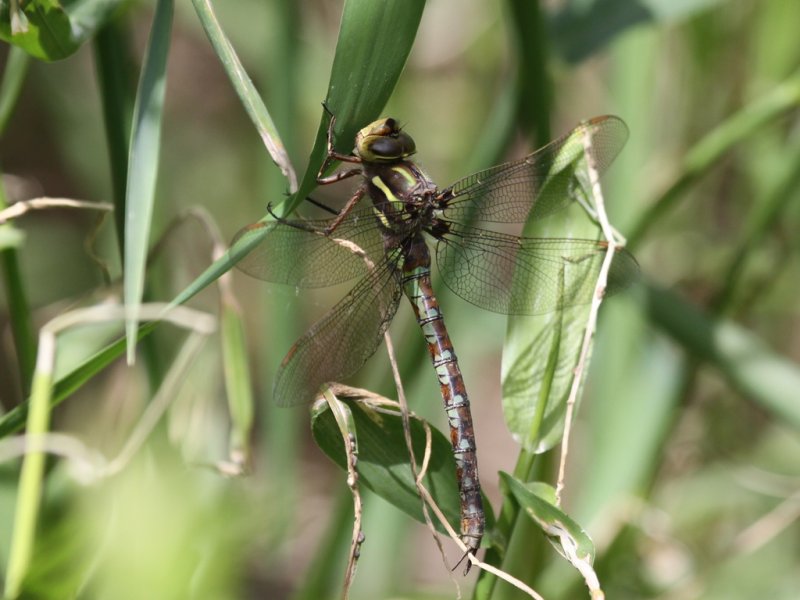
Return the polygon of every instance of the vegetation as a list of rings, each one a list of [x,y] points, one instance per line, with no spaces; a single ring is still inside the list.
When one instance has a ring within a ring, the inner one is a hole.
[[[630,128],[630,139],[602,182],[610,218],[641,265],[641,283],[603,303],[590,369],[570,438],[562,505],[554,506],[570,368],[559,370],[551,359],[555,340],[575,352],[585,320],[542,339],[553,317],[505,318],[471,306],[436,286],[472,399],[482,477],[493,512],[484,558],[550,599],[585,597],[593,573],[608,598],[794,598],[800,583],[798,525],[800,426],[800,241],[800,45],[796,44],[800,4],[783,0],[671,0],[541,3],[530,0],[400,0],[183,2],[33,0],[0,4],[0,167],[0,277],[0,457],[0,561],[7,598],[336,598],[452,598],[522,598],[526,594],[477,567],[462,578],[457,546],[443,536],[446,565],[420,515],[398,416],[377,427],[356,401],[313,409],[278,409],[270,397],[274,372],[291,343],[348,290],[344,287],[307,292],[236,276],[232,263],[250,248],[226,243],[241,226],[269,217],[266,208],[311,215],[307,195],[339,207],[353,187],[316,190],[315,175],[325,156],[325,100],[337,116],[337,151],[348,153],[356,130],[379,116],[394,115],[416,139],[419,163],[442,186],[474,171],[528,153],[594,115],[618,114]],[[403,307],[390,328],[417,445],[424,441],[424,421],[446,432],[438,391],[412,311]],[[344,585],[355,515],[342,454],[341,428],[353,432],[359,449],[362,545],[352,589]],[[454,524],[457,507],[447,442],[435,431],[430,477],[442,477],[433,494]],[[380,350],[352,383],[388,399],[398,397],[386,354]],[[554,236],[600,236],[578,210],[559,221],[526,225]],[[519,381],[535,395],[540,419],[518,423]],[[571,543],[594,564],[582,574],[558,553]],[[521,446],[508,430],[527,431]]]

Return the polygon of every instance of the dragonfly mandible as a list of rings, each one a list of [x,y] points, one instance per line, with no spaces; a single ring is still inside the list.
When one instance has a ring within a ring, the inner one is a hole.
[[[610,115],[585,121],[563,137],[525,157],[471,175],[440,190],[411,158],[417,149],[413,140],[392,117],[378,120],[358,131],[352,155],[338,154],[333,147],[334,116],[330,115],[327,140],[327,157],[317,176],[320,185],[360,176],[361,184],[342,210],[331,220],[281,220],[255,223],[238,232],[235,242],[256,234],[263,239],[237,265],[240,270],[259,279],[302,287],[326,286],[361,277],[349,293],[291,346],[276,375],[274,398],[283,406],[313,401],[322,385],[352,376],[378,348],[404,294],[409,299],[424,336],[439,383],[450,430],[461,503],[460,535],[470,554],[476,554],[484,533],[485,521],[469,401],[462,374],[431,283],[431,246],[434,250],[442,280],[455,294],[484,309],[505,314],[533,315],[590,302],[608,243],[599,240],[520,237],[477,226],[494,223],[519,223],[553,214],[589,193],[584,160],[589,152],[598,173],[605,171],[625,143],[628,131],[623,121]],[[608,279],[607,294],[623,289],[637,276],[638,266],[632,255],[622,248],[615,254]],[[353,166],[325,177],[323,172],[336,159]],[[370,208],[357,205],[365,195],[372,201]]]

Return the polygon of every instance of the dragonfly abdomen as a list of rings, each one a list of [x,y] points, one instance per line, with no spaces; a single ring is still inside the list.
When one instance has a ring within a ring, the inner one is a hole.
[[[475,436],[467,392],[453,347],[431,285],[429,263],[421,265],[414,260],[404,263],[402,280],[404,292],[411,302],[418,322],[423,332],[431,359],[436,372],[447,417],[456,466],[461,506],[461,521],[460,528],[461,538],[472,555],[478,550],[484,530],[485,522],[477,463]]]

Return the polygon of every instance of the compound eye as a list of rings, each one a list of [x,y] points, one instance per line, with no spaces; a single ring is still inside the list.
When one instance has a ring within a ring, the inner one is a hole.
[[[401,160],[415,153],[415,144],[412,138],[400,129],[395,119],[387,118],[372,123],[360,131],[356,137],[355,151],[363,159],[368,161],[389,162]]]
[[[386,137],[379,137],[369,142],[369,152],[377,157],[386,158],[397,158],[402,156],[402,144],[400,140],[396,138]]]

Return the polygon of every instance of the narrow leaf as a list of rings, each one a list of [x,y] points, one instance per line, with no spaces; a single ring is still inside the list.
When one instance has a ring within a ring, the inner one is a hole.
[[[335,144],[338,151],[346,153],[351,152],[356,131],[378,117],[395,87],[413,44],[425,4],[424,0],[346,0],[325,103],[336,117]],[[302,179],[299,189],[286,206],[286,211],[290,213],[316,186],[316,175],[326,155],[326,137],[328,117],[323,113],[306,172]]]
[[[151,222],[153,210],[160,149],[161,126],[166,80],[166,68],[173,12],[173,0],[158,0],[136,97],[131,140],[126,197],[124,271],[124,301],[129,315],[126,321],[126,335],[128,343],[128,362],[132,364],[135,354],[136,331],[138,324],[137,314],[142,298]]]
[[[250,454],[250,436],[253,424],[254,402],[250,386],[250,373],[248,364],[246,342],[241,312],[232,299],[223,297],[223,304],[221,312],[221,330],[225,384],[232,427],[229,445],[229,454],[232,461],[239,465],[247,465]]]
[[[203,27],[250,118],[257,130],[272,159],[289,182],[289,191],[294,192],[297,188],[297,177],[286,150],[271,116],[236,53],[232,45],[220,26],[209,0],[192,0]]]
[[[543,532],[554,547],[563,556],[579,571],[584,578],[593,598],[603,598],[597,576],[592,566],[595,554],[594,544],[583,528],[554,504],[555,492],[551,486],[543,483],[524,484],[510,475],[501,472],[501,481],[523,510]]]

